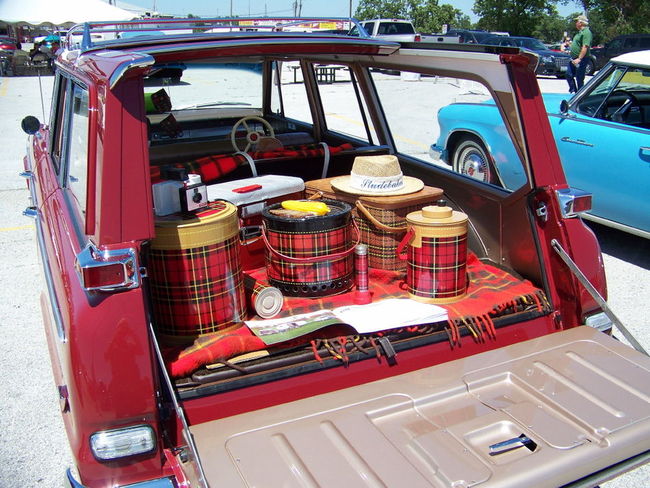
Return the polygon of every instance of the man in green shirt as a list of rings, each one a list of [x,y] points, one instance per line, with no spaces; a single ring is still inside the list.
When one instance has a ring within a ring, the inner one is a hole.
[[[590,47],[593,37],[588,25],[588,18],[584,15],[580,15],[575,19],[578,32],[573,38],[570,48],[571,61],[567,68],[566,76],[569,86],[569,92],[574,93],[583,86],[586,67],[588,62],[587,57],[590,51]]]

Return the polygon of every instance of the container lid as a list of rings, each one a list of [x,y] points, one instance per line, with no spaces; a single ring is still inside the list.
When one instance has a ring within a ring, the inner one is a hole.
[[[152,241],[152,248],[166,250],[189,249],[211,245],[222,242],[238,234],[239,228],[237,214],[237,208],[229,202],[221,201],[209,202],[208,207],[190,216],[183,216],[176,214],[156,218],[155,225],[156,236]]]
[[[406,218],[408,222],[415,225],[432,226],[443,226],[453,224],[465,223],[468,219],[467,215],[462,212],[452,210],[452,208],[446,205],[446,200],[439,200],[436,205],[426,206],[422,208],[422,210],[409,213]]]

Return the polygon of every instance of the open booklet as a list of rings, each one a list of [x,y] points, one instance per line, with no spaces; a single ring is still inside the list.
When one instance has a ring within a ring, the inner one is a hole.
[[[267,345],[272,345],[305,335],[327,326],[337,324],[346,324],[352,327],[359,333],[369,333],[409,326],[439,322],[447,319],[447,312],[444,308],[431,304],[422,303],[406,298],[384,299],[370,304],[345,306],[330,310],[321,310],[314,312],[275,319],[259,320],[253,320],[245,322],[249,329]]]

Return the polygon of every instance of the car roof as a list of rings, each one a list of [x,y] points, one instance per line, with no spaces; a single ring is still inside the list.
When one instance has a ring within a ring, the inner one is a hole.
[[[634,65],[643,66],[650,68],[650,50],[645,50],[643,51],[639,51],[627,53],[618,56],[610,60],[617,63],[630,64]]]

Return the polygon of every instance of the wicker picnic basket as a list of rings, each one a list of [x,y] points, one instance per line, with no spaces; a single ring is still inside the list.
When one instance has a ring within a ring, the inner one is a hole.
[[[410,194],[394,196],[362,196],[350,194],[334,189],[331,184],[332,177],[305,182],[305,191],[307,198],[318,197],[343,201],[353,206],[352,215],[361,233],[361,242],[368,245],[369,266],[373,268],[402,271],[406,269],[406,262],[398,259],[396,249],[407,231],[406,217],[410,212],[417,211],[441,198],[443,190],[433,187],[425,186],[422,190]]]

